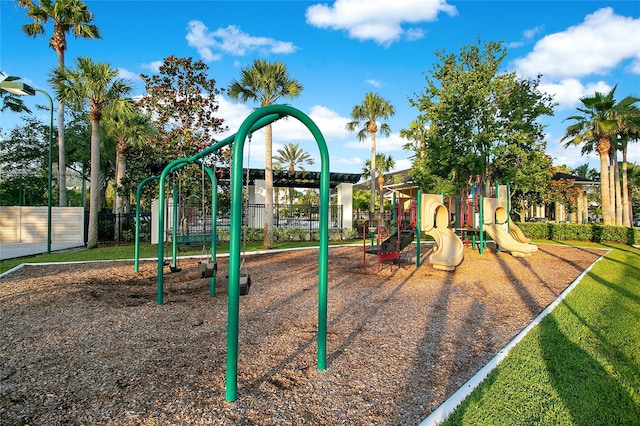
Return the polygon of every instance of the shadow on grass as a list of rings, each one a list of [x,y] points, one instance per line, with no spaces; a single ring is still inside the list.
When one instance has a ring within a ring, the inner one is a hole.
[[[606,371],[598,361],[588,352],[568,339],[560,329],[557,322],[553,316],[548,316],[541,324],[540,343],[548,377],[551,384],[562,401],[564,407],[571,417],[574,424],[595,425],[628,424],[638,424],[639,408],[612,374]]]

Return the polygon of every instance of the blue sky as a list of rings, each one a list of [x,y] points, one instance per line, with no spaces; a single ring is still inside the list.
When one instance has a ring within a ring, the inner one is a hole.
[[[361,103],[367,91],[374,91],[394,105],[397,114],[387,121],[393,133],[389,138],[378,136],[378,151],[395,158],[397,170],[410,167],[409,153],[401,148],[405,142],[398,134],[419,114],[407,101],[425,88],[425,72],[431,70],[436,49],[458,54],[460,47],[482,41],[502,41],[509,51],[503,69],[531,79],[542,73],[542,89],[552,94],[558,104],[554,117],[547,119],[547,152],[557,163],[575,167],[587,161],[597,169],[596,157],[581,157],[578,149],[563,149],[560,140],[568,123],[562,121],[575,112],[580,97],[609,90],[617,84],[617,99],[630,95],[640,96],[640,1],[547,1],[341,0],[321,3],[316,1],[150,1],[87,0],[101,34],[101,40],[83,40],[68,36],[67,66],[79,56],[89,56],[95,61],[107,62],[133,83],[135,95],[144,93],[139,74],[152,74],[167,55],[203,59],[210,68],[210,75],[221,89],[240,76],[240,70],[258,58],[283,62],[304,88],[299,98],[285,101],[309,115],[318,125],[326,138],[333,172],[360,172],[371,151],[369,141],[359,143],[355,135],[344,130],[353,106]],[[52,94],[46,78],[58,59],[48,44],[51,26],[45,35],[32,40],[22,33],[20,26],[28,21],[16,1],[0,0],[0,69]],[[309,132],[293,119],[274,124],[274,150],[293,141],[317,158],[317,148]],[[233,133],[255,105],[237,104],[222,96],[219,113]],[[264,167],[264,137],[254,136],[251,146],[250,167]],[[18,122],[15,114],[4,112],[0,124],[5,132]],[[634,145],[629,160],[640,164],[640,150]],[[46,104],[39,96],[29,98],[29,104]]]

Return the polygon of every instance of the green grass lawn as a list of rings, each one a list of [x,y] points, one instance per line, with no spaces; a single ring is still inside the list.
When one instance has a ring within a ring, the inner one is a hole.
[[[130,259],[134,259],[134,244],[129,245],[103,246],[90,250],[82,249],[32,256],[16,259],[11,259],[0,261],[0,273],[5,272],[23,263],[71,262],[86,261]],[[280,242],[274,243],[273,249],[283,249],[301,247],[311,247],[318,246],[318,241],[311,241],[309,242]],[[140,258],[157,258],[158,245],[144,244],[140,244]],[[180,247],[177,254],[179,256],[193,256],[202,255],[203,251],[201,246],[193,245],[189,246]],[[244,248],[247,252],[261,250],[262,242],[247,242]],[[228,253],[228,243],[218,243],[217,250],[217,254]],[[169,244],[164,247],[164,257],[168,258],[172,256],[172,246]],[[329,245],[349,243],[344,241],[338,242],[330,242]],[[360,239],[351,243],[361,243]]]
[[[615,246],[609,254],[594,266],[565,300],[518,344],[506,358],[443,424],[454,425],[640,425],[640,250],[625,246]]]
[[[606,246],[613,250],[594,266],[567,298],[517,345],[505,359],[443,424],[450,425],[640,425],[640,250],[627,246]],[[81,261],[112,259],[133,259],[134,246],[110,246],[96,249],[36,256],[0,262],[0,273],[22,263]],[[157,245],[141,245],[140,258],[156,258]],[[286,248],[318,245],[312,243],[279,243],[273,248]],[[201,246],[180,251],[179,255],[199,255],[202,251]],[[247,243],[246,251],[260,250],[260,243]],[[579,246],[606,247],[601,245],[578,242]],[[218,253],[228,252],[228,246],[220,244]],[[171,256],[171,246],[165,249],[165,257]]]

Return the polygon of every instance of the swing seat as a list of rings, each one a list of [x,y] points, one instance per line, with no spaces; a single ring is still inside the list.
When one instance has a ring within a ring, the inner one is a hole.
[[[210,261],[202,261],[198,262],[198,270],[200,273],[201,278],[209,278],[214,276],[217,272],[217,262],[208,260]]]
[[[240,272],[239,281],[239,295],[243,296],[249,294],[249,292],[251,284],[251,278],[249,274],[244,272]],[[227,281],[227,286],[229,277],[227,274],[225,277]]]
[[[242,295],[247,295],[249,292],[251,284],[251,279],[249,274],[247,273],[240,273],[239,282],[239,294]]]

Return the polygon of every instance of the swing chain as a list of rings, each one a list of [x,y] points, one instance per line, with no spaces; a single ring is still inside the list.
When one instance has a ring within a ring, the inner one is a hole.
[[[250,171],[251,149],[252,133],[249,133],[248,138],[247,166],[246,170],[245,189],[245,193],[243,197],[243,207],[242,216],[248,211],[249,201],[249,187]],[[242,258],[240,266],[241,271],[243,269],[246,257],[246,244],[247,238],[246,236],[247,228],[241,225],[243,241],[242,246]]]

